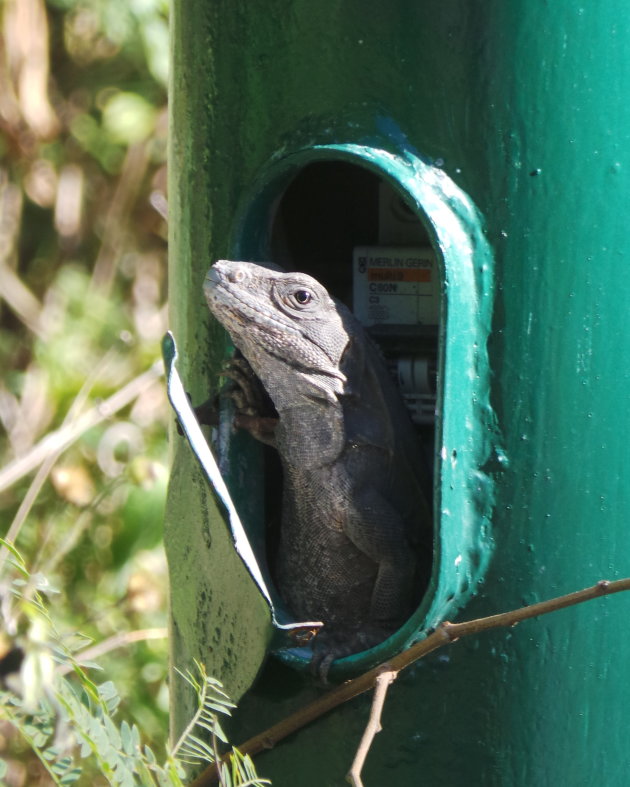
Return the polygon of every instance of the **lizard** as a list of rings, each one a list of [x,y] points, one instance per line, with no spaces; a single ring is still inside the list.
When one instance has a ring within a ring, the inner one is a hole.
[[[392,634],[409,616],[428,578],[431,561],[430,475],[423,462],[417,438],[401,397],[380,353],[353,314],[309,274],[278,271],[277,266],[222,260],[211,266],[203,287],[209,310],[229,333],[234,345],[243,355],[233,376],[241,381],[235,424],[250,431],[255,438],[275,447],[280,455],[283,476],[282,509],[275,581],[284,603],[298,619],[321,620],[325,625],[314,641],[312,662],[324,677],[333,660],[372,647]],[[256,416],[257,403],[242,378],[250,374],[259,380],[274,406],[278,417]]]

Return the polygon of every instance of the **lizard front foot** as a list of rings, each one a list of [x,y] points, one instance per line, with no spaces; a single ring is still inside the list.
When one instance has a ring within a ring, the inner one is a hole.
[[[236,409],[240,413],[252,416],[266,415],[275,410],[267,393],[259,379],[253,371],[250,364],[245,358],[237,356],[227,361],[221,373],[230,381],[223,389],[221,394],[232,401]]]
[[[232,401],[235,407],[234,426],[246,430],[256,439],[268,445],[275,445],[275,431],[278,421],[278,416],[272,403],[265,389],[246,359],[241,357],[235,357],[228,362],[224,368],[223,375],[231,381],[220,393]]]

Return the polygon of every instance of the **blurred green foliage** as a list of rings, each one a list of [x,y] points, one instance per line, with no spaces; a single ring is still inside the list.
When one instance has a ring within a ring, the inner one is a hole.
[[[156,751],[144,741],[137,725],[119,717],[120,696],[113,681],[96,682],[87,672],[94,673],[96,666],[82,650],[83,656],[75,656],[84,644],[82,637],[62,635],[56,628],[47,598],[55,593],[44,575],[30,573],[21,556],[12,544],[0,538],[0,560],[3,564],[3,610],[6,630],[26,619],[29,625],[21,652],[20,681],[12,671],[4,670],[0,690],[0,715],[6,727],[19,734],[39,772],[37,781],[58,787],[105,782],[113,787],[183,787],[188,780],[186,765],[198,768],[215,765],[221,787],[259,787],[270,782],[257,776],[251,759],[232,749],[230,762],[221,762],[220,744],[228,744],[220,719],[221,715],[230,715],[234,706],[218,681],[206,674],[204,666],[196,661],[192,670],[175,672],[175,679],[184,680],[195,693],[197,702],[196,710],[178,739]],[[0,760],[0,784],[17,783],[15,761]]]
[[[163,743],[167,734],[166,639],[156,638],[124,643],[126,633],[166,627],[167,575],[161,540],[167,461],[166,424],[169,417],[161,378],[145,374],[160,356],[159,342],[166,328],[166,90],[168,63],[168,4],[162,0],[6,0],[0,7],[2,34],[0,53],[0,456],[0,535],[12,539],[32,571],[42,572],[59,591],[50,610],[58,630],[81,633],[106,647],[98,661],[123,697],[119,713],[138,725],[152,747]],[[26,748],[0,720],[0,753],[9,764],[7,784],[39,784],[39,773]],[[17,644],[28,649],[28,620],[13,629],[0,631],[0,657]],[[101,404],[122,390],[130,391],[126,406],[103,413]],[[74,433],[61,447],[51,440],[62,428]],[[81,418],[90,411],[99,417],[83,429]],[[5,591],[0,565],[0,594]]]

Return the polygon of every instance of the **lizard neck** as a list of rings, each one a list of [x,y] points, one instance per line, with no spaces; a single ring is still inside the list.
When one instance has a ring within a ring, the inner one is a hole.
[[[244,352],[251,365],[273,402],[279,414],[303,406],[318,408],[326,406],[341,413],[343,408],[337,396],[344,393],[346,379],[340,371],[337,377],[316,368],[306,368],[293,364],[289,360],[271,355],[267,353],[253,352],[248,348],[249,352]]]
[[[346,434],[343,409],[339,403],[334,404],[322,399],[317,401],[304,399],[300,401],[293,400],[292,405],[279,410],[279,420],[275,432],[275,443],[284,464],[302,472],[334,463],[343,451],[346,443]]]

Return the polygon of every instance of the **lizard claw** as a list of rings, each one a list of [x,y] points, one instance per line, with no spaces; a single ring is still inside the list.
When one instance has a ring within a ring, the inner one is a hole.
[[[226,364],[222,374],[232,382],[224,388],[223,394],[232,400],[237,411],[242,414],[252,416],[276,412],[265,389],[247,361],[241,357],[235,357]]]
[[[377,645],[393,633],[393,628],[371,625],[356,628],[338,626],[334,628],[323,629],[317,633],[313,640],[313,653],[310,663],[310,672],[324,684],[328,685],[328,675],[331,667],[335,660],[361,652]]]
[[[244,429],[251,434],[254,438],[267,445],[275,445],[275,430],[280,419],[272,417],[265,417],[241,413],[237,413],[234,417],[234,427]]]
[[[330,668],[336,657],[334,653],[329,652],[327,653],[314,653],[310,663],[310,670],[312,675],[317,678],[325,686],[329,686],[328,675]]]
[[[267,393],[246,359],[242,357],[236,357],[227,362],[222,374],[231,382],[222,390],[222,395],[230,399],[235,406],[234,426],[246,430],[256,439],[268,445],[275,446],[275,431],[278,421],[278,416],[272,403]]]

